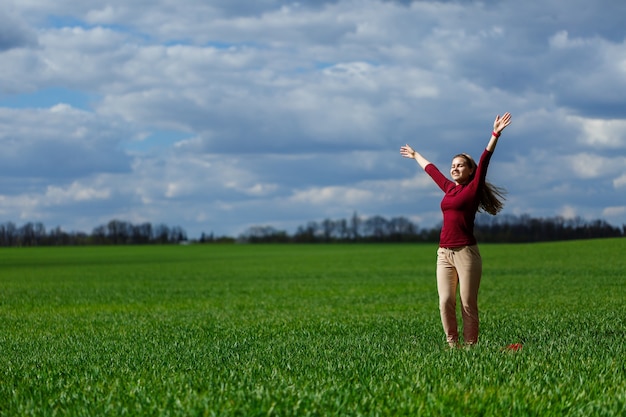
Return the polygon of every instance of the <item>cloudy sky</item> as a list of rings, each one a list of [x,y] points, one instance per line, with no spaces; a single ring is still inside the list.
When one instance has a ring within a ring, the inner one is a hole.
[[[88,232],[112,219],[182,226],[192,238],[203,232],[235,236],[255,225],[268,225],[291,232],[310,221],[349,218],[356,211],[360,216],[408,217],[423,228],[439,224],[441,192],[417,164],[400,156],[399,147],[408,142],[447,174],[452,155],[465,151],[478,158],[489,138],[496,114],[513,113],[513,123],[504,131],[490,167],[488,180],[509,190],[504,214],[605,220],[620,227],[626,219],[626,2],[610,0],[456,1],[319,0],[302,2],[271,0],[106,0],[1,0],[0,13],[0,222],[42,222],[46,227]]]

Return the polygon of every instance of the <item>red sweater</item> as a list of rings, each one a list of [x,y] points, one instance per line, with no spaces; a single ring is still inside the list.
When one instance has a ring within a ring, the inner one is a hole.
[[[489,162],[493,153],[485,149],[473,177],[467,184],[459,185],[445,177],[432,163],[426,166],[425,170],[445,194],[441,202],[441,208],[443,215],[443,224],[440,235],[439,247],[452,248],[473,245],[477,243],[474,233],[475,216],[479,206],[479,191],[484,185]]]

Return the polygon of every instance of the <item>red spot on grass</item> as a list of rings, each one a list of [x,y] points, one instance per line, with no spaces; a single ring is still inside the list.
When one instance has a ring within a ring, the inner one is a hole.
[[[506,350],[511,351],[518,351],[522,349],[523,345],[520,343],[513,343],[515,344],[511,344],[506,347]]]

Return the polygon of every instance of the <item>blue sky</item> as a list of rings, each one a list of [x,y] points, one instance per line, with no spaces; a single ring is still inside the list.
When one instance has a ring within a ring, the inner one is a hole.
[[[626,3],[613,1],[551,0],[540,2],[499,1],[463,2],[346,0],[294,2],[272,0],[204,2],[174,0],[85,2],[76,0],[42,1],[4,0],[0,12],[0,222],[42,222],[46,227],[88,232],[112,219],[180,225],[194,238],[202,232],[235,236],[258,224],[290,231],[313,220],[349,218],[355,210],[362,216],[408,217],[423,228],[439,224],[441,192],[416,164],[399,156],[399,147],[408,142],[446,173],[452,156],[465,151],[478,158],[488,140],[495,116],[510,110],[514,121],[504,132],[490,166],[488,180],[509,190],[504,214],[605,220],[614,225],[626,224],[626,36],[623,21]]]

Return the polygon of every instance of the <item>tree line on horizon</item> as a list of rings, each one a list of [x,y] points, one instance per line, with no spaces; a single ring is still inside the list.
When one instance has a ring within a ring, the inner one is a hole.
[[[367,243],[438,242],[441,224],[431,228],[422,228],[405,217],[394,217],[390,219],[380,216],[362,218],[355,212],[350,219],[311,221],[299,227],[293,234],[268,226],[253,226],[238,237],[223,236],[219,237],[202,233],[199,239],[189,239],[185,230],[181,226],[156,225],[146,222],[139,224],[118,220],[112,220],[93,229],[90,234],[83,232],[65,232],[59,226],[47,231],[43,223],[27,223],[19,227],[12,222],[0,223],[0,247],[25,246],[125,245],[173,244],[192,243],[206,244],[217,243]],[[518,243],[565,240],[619,237],[626,237],[626,223],[620,228],[601,220],[587,221],[579,217],[568,219],[559,216],[548,218],[534,218],[527,215],[518,216],[508,215],[491,216],[479,213],[476,219],[475,234],[479,242],[490,243]]]
[[[181,226],[169,226],[165,224],[154,225],[148,222],[139,224],[118,220],[112,220],[107,223],[94,228],[90,234],[83,232],[65,232],[59,226],[47,231],[42,222],[29,222],[19,227],[12,222],[6,222],[0,225],[0,246],[63,246],[86,245],[118,245],[141,244],[177,244],[188,240],[187,234]]]
[[[355,212],[351,218],[335,220],[327,219],[320,222],[310,221],[305,225],[298,227],[295,233],[291,235],[285,231],[278,230],[271,226],[253,226],[239,237],[239,241],[249,243],[310,243],[389,242],[393,243],[410,242],[438,242],[441,224],[431,228],[422,228],[405,217],[396,217],[389,219],[382,216],[374,216],[363,219]],[[616,227],[603,220],[587,221],[579,217],[568,219],[559,216],[548,218],[534,218],[528,215],[503,215],[495,216],[479,213],[476,218],[475,227],[475,234],[479,242],[492,243],[519,243],[564,240],[621,237],[626,236],[626,224]]]

